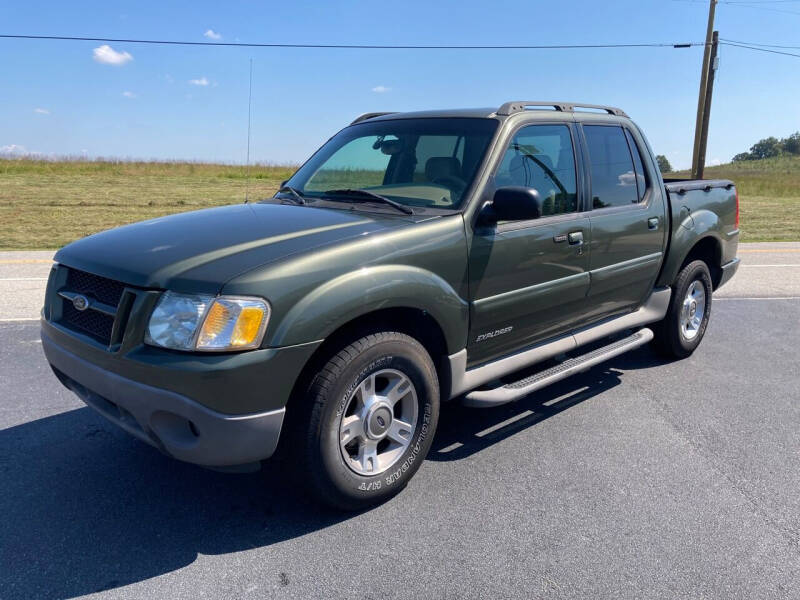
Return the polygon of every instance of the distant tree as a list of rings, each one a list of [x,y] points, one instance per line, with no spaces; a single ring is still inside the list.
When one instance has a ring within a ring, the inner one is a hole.
[[[779,140],[773,136],[762,139],[751,147],[750,152],[755,160],[777,156],[781,153],[781,144]]]
[[[740,162],[745,161],[754,160],[754,158],[752,154],[748,152],[743,152],[736,155],[732,158],[732,162]]]
[[[791,154],[800,155],[800,132],[796,132],[781,141],[781,148],[784,153]]]
[[[656,157],[657,163],[659,168],[662,173],[668,173],[673,171],[672,167],[670,163],[665,155],[657,155]]]

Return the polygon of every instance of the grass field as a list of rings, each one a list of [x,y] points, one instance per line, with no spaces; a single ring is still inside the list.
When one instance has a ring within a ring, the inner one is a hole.
[[[168,214],[243,201],[247,184],[244,167],[194,163],[72,161],[51,161],[24,159],[0,159],[0,249],[44,249],[57,248],[77,238],[115,226]],[[800,157],[786,157],[706,168],[706,178],[732,178],[740,189],[742,241],[800,240]],[[249,197],[255,199],[273,195],[281,181],[290,176],[295,166],[255,166],[250,169]]]
[[[742,233],[740,240],[745,242],[766,241],[800,241],[800,156],[784,156],[768,159],[733,163],[705,168],[704,177],[708,179],[717,178],[731,179],[736,183],[740,197],[740,221]],[[664,175],[668,177],[689,177],[689,172],[680,172]]]
[[[247,183],[244,166],[188,163],[72,161],[57,162],[22,159],[18,160],[0,160],[0,249],[40,249],[57,248],[80,237],[120,225],[168,214],[221,205],[244,202]],[[255,199],[271,196],[281,182],[290,176],[296,168],[291,166],[254,166],[250,168],[249,198]]]

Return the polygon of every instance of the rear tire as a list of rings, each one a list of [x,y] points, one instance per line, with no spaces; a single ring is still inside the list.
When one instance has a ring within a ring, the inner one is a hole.
[[[665,357],[679,359],[689,357],[699,345],[705,333],[710,316],[713,286],[709,270],[705,262],[697,260],[686,265],[679,273],[672,287],[672,295],[669,308],[665,318],[652,327],[655,335],[653,344],[657,351]]]
[[[297,398],[303,405],[293,423],[293,442],[288,452],[299,458],[298,473],[317,500],[338,509],[357,510],[385,501],[401,491],[416,472],[430,449],[439,415],[439,384],[433,361],[423,346],[414,338],[398,332],[379,332],[367,335],[335,351],[321,368],[312,376],[304,398]]]

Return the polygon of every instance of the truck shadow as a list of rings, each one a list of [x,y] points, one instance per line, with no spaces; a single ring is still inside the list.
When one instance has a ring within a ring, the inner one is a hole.
[[[201,555],[218,555],[267,546],[331,527],[349,519],[370,518],[366,515],[321,510],[291,486],[277,465],[267,465],[266,472],[243,475],[218,473],[171,460],[124,434],[88,408],[81,408],[0,431],[0,585],[3,598],[69,598],[140,582],[191,565]],[[622,370],[651,366],[658,363],[648,352],[635,352],[508,406],[481,410],[452,406],[444,410],[429,460],[456,460],[475,454],[486,447],[619,384]],[[274,572],[276,584],[286,575]]]
[[[441,461],[453,461],[466,458],[517,433],[611,389],[620,384],[625,371],[656,366],[664,362],[647,347],[618,357],[582,373],[568,378],[540,390],[518,401],[492,408],[467,408],[456,401],[445,405],[442,410],[435,439],[426,460]]]
[[[81,408],[0,431],[0,598],[69,598],[139,582],[191,565],[201,554],[218,555],[271,545],[334,525],[354,515],[323,510],[307,501],[289,485],[275,467],[251,475],[219,473],[175,461],[122,433],[89,408]],[[275,584],[279,585],[282,573],[274,572]]]

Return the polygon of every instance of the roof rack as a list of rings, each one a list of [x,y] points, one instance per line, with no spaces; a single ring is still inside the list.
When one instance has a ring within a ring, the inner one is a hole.
[[[523,111],[528,107],[549,107],[561,112],[575,112],[576,108],[596,109],[605,111],[609,114],[624,117],[628,116],[624,111],[618,108],[609,106],[579,103],[561,102],[527,101],[511,101],[503,104],[496,112],[497,115],[506,116]]]
[[[382,116],[396,113],[392,112],[369,112],[360,115],[353,120],[350,125],[352,125],[374,118]]]

